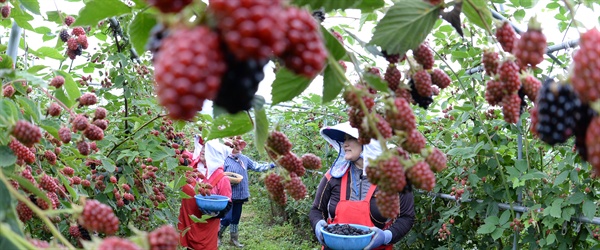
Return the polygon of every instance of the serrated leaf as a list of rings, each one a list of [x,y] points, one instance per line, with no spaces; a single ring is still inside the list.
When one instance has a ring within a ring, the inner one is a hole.
[[[561,199],[555,199],[549,209],[549,215],[556,218],[560,218],[561,216],[561,207],[563,200]]]
[[[562,184],[567,178],[569,174],[569,171],[563,171],[563,172],[559,174],[556,178],[554,182],[553,187],[557,187],[555,186]]]
[[[376,56],[383,56],[383,55],[376,46],[372,45],[370,45],[367,43],[363,41],[358,36],[351,32],[345,29],[343,30],[348,34],[363,47],[367,51],[373,55]],[[354,57],[354,54],[349,54],[351,58]]]
[[[114,162],[111,160],[107,158],[103,158],[105,159],[101,159],[102,165],[104,169],[108,172],[114,172],[116,168]]]
[[[11,149],[7,146],[0,146],[0,167],[4,167],[11,166],[16,163],[17,158],[13,153]]]
[[[59,130],[61,125],[55,120],[45,119],[47,120],[42,120],[39,125],[42,128],[47,132],[51,134],[53,137],[58,138],[59,138],[58,131]]]
[[[19,113],[17,108],[13,102],[8,100],[9,99],[0,99],[0,114],[3,118],[7,119],[11,119],[17,122]]]
[[[0,57],[3,60],[1,61],[0,62],[0,69],[12,69],[13,65],[13,61],[11,57],[5,54],[1,54]]]
[[[245,112],[240,112],[235,114],[225,114],[218,117],[214,120],[209,133],[206,140],[210,140],[219,138],[223,138],[232,136],[245,134],[253,129],[252,121],[249,114]]]
[[[21,28],[33,31],[35,30],[31,24],[28,22],[33,20],[35,18],[34,17],[20,8],[20,5],[15,5],[11,12],[11,13],[10,17],[14,19],[14,20],[18,25]]]
[[[582,209],[583,214],[586,218],[590,219],[594,218],[596,211],[597,207],[595,203],[595,201],[587,199],[586,198],[583,204]]]
[[[509,218],[510,220],[510,214],[511,216],[510,210],[505,210],[502,214],[499,219],[498,224],[502,226],[503,225],[508,222]]]
[[[68,107],[72,107],[72,106],[75,102],[75,100],[81,96],[81,93],[77,85],[69,73],[65,72],[61,70],[57,70],[56,72],[59,76],[60,75],[64,77],[65,81],[64,85],[60,88],[66,90],[66,94],[68,94],[68,97],[70,101],[71,105],[68,105]]]
[[[372,12],[380,8],[384,7],[385,3],[384,0],[362,0],[358,6],[356,8],[361,10],[362,13],[365,13]]]
[[[578,204],[582,203],[585,197],[585,195],[584,194],[580,192],[577,192],[573,194],[568,200],[570,204]]]
[[[325,45],[331,56],[333,56],[336,60],[340,60],[346,56],[346,51],[345,49],[338,39],[328,30],[322,26],[321,27],[321,31],[324,37],[325,43]]]
[[[269,133],[269,121],[264,108],[258,108],[254,107],[255,131],[255,143],[260,154],[263,155],[267,152],[264,147]]]
[[[311,83],[311,79],[305,77],[300,75],[295,74],[289,70],[285,68],[281,68],[277,73],[274,81],[272,85],[272,106],[283,102],[292,100],[295,97],[301,94]]]
[[[145,47],[149,39],[151,30],[157,23],[155,15],[151,14],[147,12],[141,12],[136,15],[129,25],[128,30],[130,39],[134,49],[140,55],[145,52]]]
[[[34,50],[31,51],[32,53],[39,57],[44,58],[48,57],[54,59],[60,60],[64,60],[65,58],[59,51],[53,48],[49,47],[41,47],[41,48],[34,52]]]
[[[38,122],[40,117],[39,109],[35,103],[30,99],[27,99],[22,97],[18,97],[17,100],[24,112],[24,115],[27,115],[26,119],[32,118],[34,122]]]
[[[303,6],[308,5],[312,9],[316,9],[323,8],[325,12],[329,12],[333,10],[342,9],[347,9],[359,6],[362,1],[360,0],[304,0],[292,0],[292,4],[299,6]]]
[[[459,2],[454,5],[452,10],[448,12],[441,12],[441,17],[446,21],[451,24],[451,25],[457,32],[461,37],[464,36],[461,23],[460,15],[462,11],[462,2]]]
[[[60,88],[60,89],[55,90],[54,95],[55,97],[68,107],[72,107],[74,105],[74,101],[70,100],[66,93],[65,94],[64,88]]]
[[[468,19],[476,25],[484,29],[487,27],[492,28],[491,23],[492,25],[492,16],[490,11],[488,8],[488,4],[486,0],[465,0],[463,6],[463,12]]]
[[[322,100],[324,104],[334,100],[342,90],[344,86],[344,84],[347,80],[340,64],[336,61],[334,61],[330,58],[327,66],[324,72],[323,81],[323,96]]]
[[[493,224],[488,224],[486,223],[479,227],[477,231],[478,234],[489,234],[493,232],[497,227],[497,225]]]
[[[546,243],[549,245],[553,244],[556,240],[556,235],[553,233],[549,234],[546,238]]]
[[[376,26],[370,44],[374,44],[379,46],[390,54],[405,54],[408,50],[416,48],[423,42],[432,29],[436,21],[439,17],[439,8],[435,7],[424,1],[404,0],[400,0],[387,11],[385,15]]]
[[[380,77],[380,76],[366,72],[364,73],[363,74],[363,80],[365,80],[370,86],[379,91],[386,92],[384,93],[389,93],[389,90],[387,82]]]
[[[515,161],[515,168],[519,170],[519,172],[524,173],[525,173],[528,167],[527,162],[527,161],[523,159],[519,159]]]
[[[40,9],[40,5],[38,1],[36,0],[19,0],[22,6],[31,12],[37,15],[41,15]]]
[[[129,7],[121,1],[117,0],[91,0],[79,11],[79,15],[75,22],[72,26],[83,26],[90,25],[95,26],[100,21],[107,18],[124,14],[132,12],[130,7]]]
[[[497,240],[502,236],[505,229],[503,228],[496,228],[492,233],[491,235],[494,240]]]

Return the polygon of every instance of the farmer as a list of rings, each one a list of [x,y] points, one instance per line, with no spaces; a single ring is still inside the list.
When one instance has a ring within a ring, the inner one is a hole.
[[[404,193],[399,193],[400,199],[400,212],[396,218],[386,218],[382,216],[376,204],[378,190],[376,186],[370,183],[366,177],[366,169],[369,159],[374,159],[382,152],[379,142],[371,139],[370,144],[362,145],[358,141],[358,131],[347,122],[330,127],[322,128],[320,133],[339,153],[337,158],[319,184],[313,204],[309,214],[310,221],[319,242],[324,246],[323,237],[319,229],[330,223],[358,224],[370,227],[375,233],[366,249],[393,249],[393,244],[397,242],[409,232],[413,225],[415,217],[413,205],[414,201],[412,192],[407,188]]]
[[[227,227],[230,226],[230,244],[239,247],[244,247],[239,241],[239,236],[238,232],[240,219],[241,217],[243,204],[249,200],[250,192],[249,194],[248,170],[251,170],[259,172],[265,171],[274,167],[274,164],[258,164],[240,152],[246,147],[246,142],[241,139],[241,137],[236,137],[225,144],[232,146],[232,153],[225,159],[224,166],[225,172],[232,172],[241,175],[243,179],[238,183],[232,183],[232,195],[233,207],[221,221],[221,226],[218,235],[220,240]]]
[[[231,152],[231,148],[228,147],[215,140],[211,140],[206,143],[206,145],[196,144],[197,149],[201,147],[196,158],[192,162],[191,166],[196,168],[203,176],[182,187],[183,192],[192,198],[182,198],[179,219],[178,228],[180,232],[180,244],[189,249],[217,249],[218,243],[218,239],[219,221],[230,209],[232,205],[231,199],[225,209],[217,213],[205,211],[201,211],[197,205],[194,197],[196,193],[195,188],[198,182],[210,184],[213,188],[211,190],[212,194],[222,195],[231,198],[231,185],[228,178],[223,173],[223,164],[224,160]],[[200,218],[204,215],[210,216],[205,223],[196,223],[191,220],[190,215]]]

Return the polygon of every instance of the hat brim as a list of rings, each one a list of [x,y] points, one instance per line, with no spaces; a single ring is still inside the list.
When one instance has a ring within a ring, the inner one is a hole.
[[[339,142],[344,142],[345,140],[346,133],[336,129],[324,129],[323,132],[323,134],[334,140],[338,141]]]

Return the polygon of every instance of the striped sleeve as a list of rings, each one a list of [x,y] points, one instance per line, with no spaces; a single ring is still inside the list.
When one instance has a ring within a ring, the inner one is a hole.
[[[272,164],[271,163],[263,164],[259,164],[255,162],[248,158],[246,158],[247,160],[247,168],[254,171],[259,172],[263,172],[272,168]]]

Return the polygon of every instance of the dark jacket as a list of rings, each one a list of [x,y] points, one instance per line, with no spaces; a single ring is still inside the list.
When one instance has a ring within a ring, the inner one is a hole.
[[[341,178],[323,177],[319,185],[309,216],[312,228],[321,220],[327,220],[330,216],[333,220],[335,216],[335,210],[340,199]],[[394,244],[404,237],[408,233],[412,227],[415,219],[414,206],[414,197],[410,191],[403,194],[399,193],[400,197],[400,212],[398,216],[388,229],[392,232],[392,239],[389,244]],[[370,202],[370,212],[371,220],[376,227],[383,229],[387,220],[379,211],[376,204],[376,199],[378,188],[375,193]],[[351,190],[351,178],[348,178],[347,186],[347,190]],[[352,192],[347,192],[347,198],[349,200]],[[365,177],[362,181],[368,181]]]

